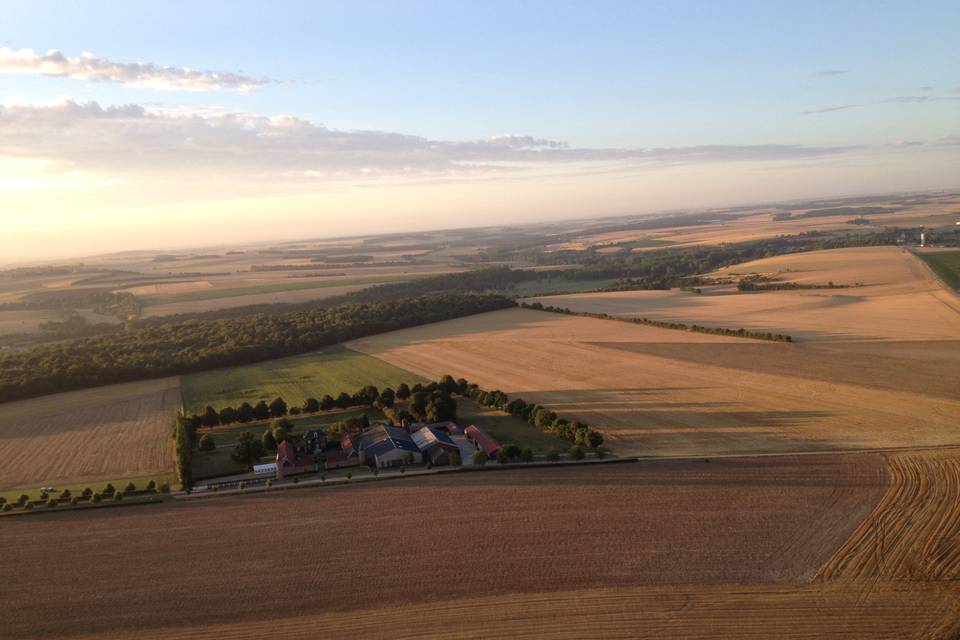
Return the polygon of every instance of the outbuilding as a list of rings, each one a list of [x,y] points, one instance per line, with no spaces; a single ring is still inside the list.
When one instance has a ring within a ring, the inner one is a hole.
[[[500,447],[499,443],[488,434],[475,425],[469,425],[464,431],[468,439],[472,442],[478,451],[483,451],[487,456],[491,458],[495,456]]]

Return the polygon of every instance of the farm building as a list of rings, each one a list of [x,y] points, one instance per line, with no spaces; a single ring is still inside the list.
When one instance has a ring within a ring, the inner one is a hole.
[[[422,462],[421,451],[404,429],[381,425],[377,425],[358,435],[349,436],[346,434],[341,440],[341,447],[345,456],[349,457],[355,456],[359,463],[377,467],[398,466],[408,460],[415,463]]]
[[[446,431],[430,426],[425,426],[411,434],[412,440],[423,454],[423,458],[435,465],[443,465],[450,464],[453,452],[459,455],[459,447],[455,444]]]
[[[470,425],[464,430],[467,437],[474,445],[478,451],[483,451],[487,456],[491,457],[495,456],[500,447],[499,443],[478,427],[474,425]]]
[[[304,452],[313,454],[322,452],[326,448],[327,442],[327,436],[326,432],[320,429],[310,429],[303,436],[303,448]]]
[[[460,426],[456,423],[451,421],[444,421],[446,422],[430,423],[413,423],[408,426],[408,430],[412,433],[426,427],[436,430],[443,431],[449,434],[459,433],[461,430]]]
[[[316,466],[313,460],[312,456],[307,456],[297,451],[295,447],[288,439],[279,444],[277,448],[276,467],[276,474],[278,479],[297,474],[316,470]]]

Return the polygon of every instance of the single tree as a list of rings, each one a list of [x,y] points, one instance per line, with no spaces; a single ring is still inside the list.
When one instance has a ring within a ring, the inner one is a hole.
[[[328,394],[324,395],[320,401],[320,409],[323,411],[329,411],[336,407],[336,402],[334,398]]]
[[[303,413],[315,413],[319,411],[321,406],[319,401],[315,398],[306,398],[302,406]]]
[[[244,423],[251,422],[255,417],[254,407],[247,402],[243,402],[237,410],[237,422]]]
[[[396,398],[402,401],[406,400],[410,397],[411,393],[409,386],[405,382],[398,385],[396,392]]]
[[[250,466],[258,461],[265,453],[262,445],[249,431],[245,431],[241,434],[232,456],[233,460],[246,466]]]
[[[474,465],[481,466],[485,466],[488,460],[488,456],[485,452],[481,450],[474,453],[472,458]]]
[[[198,446],[199,450],[204,452],[208,452],[216,450],[216,444],[213,437],[209,434],[204,434],[200,439]]]
[[[265,401],[261,400],[258,404],[253,407],[254,418],[258,420],[267,420],[270,416],[270,409]]]
[[[281,397],[277,397],[269,404],[269,412],[271,417],[280,418],[288,414],[288,407],[286,402]]]
[[[335,401],[335,406],[339,408],[344,409],[349,408],[353,403],[353,398],[345,392],[341,392]]]
[[[218,412],[211,406],[207,406],[203,414],[200,418],[200,425],[207,427],[214,427],[220,425],[220,417]]]
[[[571,459],[576,460],[580,460],[584,459],[585,455],[583,449],[579,446],[575,446],[570,448],[569,452]]]
[[[233,424],[238,421],[238,411],[234,407],[228,406],[220,409],[219,416],[220,424],[225,425]]]
[[[534,460],[534,456],[533,451],[529,448],[524,448],[521,452],[520,456],[520,460],[524,462],[531,462]]]

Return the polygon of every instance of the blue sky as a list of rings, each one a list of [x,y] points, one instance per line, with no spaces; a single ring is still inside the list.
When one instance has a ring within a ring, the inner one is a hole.
[[[75,188],[85,180],[100,189],[113,185],[108,199],[119,208],[134,185],[139,196],[125,208],[145,211],[172,202],[161,183],[175,167],[199,161],[181,150],[163,150],[170,165],[130,170],[130,161],[86,163],[78,150],[61,150],[54,141],[64,131],[87,125],[39,114],[27,126],[10,105],[48,104],[69,98],[71,104],[126,105],[185,113],[241,113],[259,117],[292,116],[333,131],[369,130],[452,143],[483,141],[508,134],[562,142],[574,149],[597,151],[557,159],[581,173],[626,160],[609,150],[723,146],[696,197],[667,197],[678,181],[661,180],[645,193],[642,176],[602,213],[631,213],[631,197],[662,208],[736,199],[723,179],[759,183],[756,163],[816,163],[821,171],[845,153],[843,180],[823,185],[824,194],[860,192],[888,184],[891,189],[927,188],[945,181],[956,166],[960,117],[960,3],[954,2],[268,2],[31,2],[0,2],[0,47],[42,55],[52,48],[72,59],[87,51],[110,63],[142,62],[165,67],[233,73],[272,81],[251,91],[158,89],[137,83],[0,69],[0,104],[8,106],[7,141],[0,121],[0,157],[28,157],[62,172],[50,180],[26,177],[16,182],[16,206],[53,220],[58,201],[47,191],[28,201],[29,184]],[[329,177],[351,171],[416,171],[418,180],[439,180],[466,162],[459,149],[421,166],[422,149],[379,163],[327,161],[317,168],[298,162],[294,169],[320,181],[286,188],[282,196],[329,193]],[[492,172],[500,163],[527,162],[528,199],[537,216],[575,214],[542,200],[544,174],[559,174],[512,152],[483,155],[482,164]],[[256,170],[267,184],[282,165],[284,180],[291,174],[283,150],[313,153],[292,137],[288,146],[273,150],[273,165],[243,168],[245,181]],[[415,198],[443,198],[448,209],[473,200],[475,191],[451,192],[449,183],[433,193],[421,187]],[[783,196],[814,195],[816,177],[798,171],[795,181],[781,180]],[[761,145],[800,146],[796,154],[743,153],[739,148]],[[177,205],[237,195],[196,188]],[[243,142],[234,138],[209,143],[227,154],[244,153]],[[389,155],[393,143],[384,139],[348,142]],[[32,156],[16,141],[28,130],[37,147]],[[695,164],[690,153],[682,160],[657,158],[659,165]],[[164,131],[192,142],[197,131],[171,133],[167,122]],[[765,199],[777,196],[772,189],[744,192]],[[99,117],[95,139],[111,134]],[[376,206],[368,202],[360,209],[373,220]],[[79,209],[74,217],[88,221],[95,213]],[[577,177],[585,199],[592,183]],[[244,193],[248,198],[277,197],[277,193]],[[15,203],[0,189],[0,205]],[[129,126],[113,117],[115,132]],[[142,140],[156,140],[156,133],[143,132]],[[468,161],[482,163],[472,149]],[[165,195],[150,202],[151,191]],[[579,162],[590,155],[590,168]]]

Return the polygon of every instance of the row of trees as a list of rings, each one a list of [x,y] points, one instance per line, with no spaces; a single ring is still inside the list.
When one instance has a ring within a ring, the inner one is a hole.
[[[603,442],[602,434],[581,421],[571,421],[560,417],[554,412],[538,404],[527,402],[519,398],[510,399],[507,394],[499,390],[485,391],[475,384],[469,384],[464,380],[465,394],[480,405],[499,409],[525,420],[530,424],[543,431],[555,433],[560,437],[578,446],[585,446],[595,449],[601,446]],[[520,455],[519,449],[515,454]]]
[[[0,355],[0,402],[14,400],[67,390],[234,366],[302,353],[369,335],[514,306],[515,302],[503,296],[491,294],[452,294],[427,295],[400,301],[351,304],[284,313],[258,314],[215,320],[195,320],[131,326],[127,331],[34,347],[28,350]]]
[[[576,312],[566,308],[551,306],[545,306],[538,302],[530,304],[524,302],[520,305],[525,308],[567,315],[573,315],[598,319],[620,321],[660,328],[734,337],[739,337],[781,342],[794,342],[793,336],[787,334],[746,330],[742,328],[735,329],[719,327],[711,327],[685,323],[653,320],[646,318],[621,318],[604,313]]]

